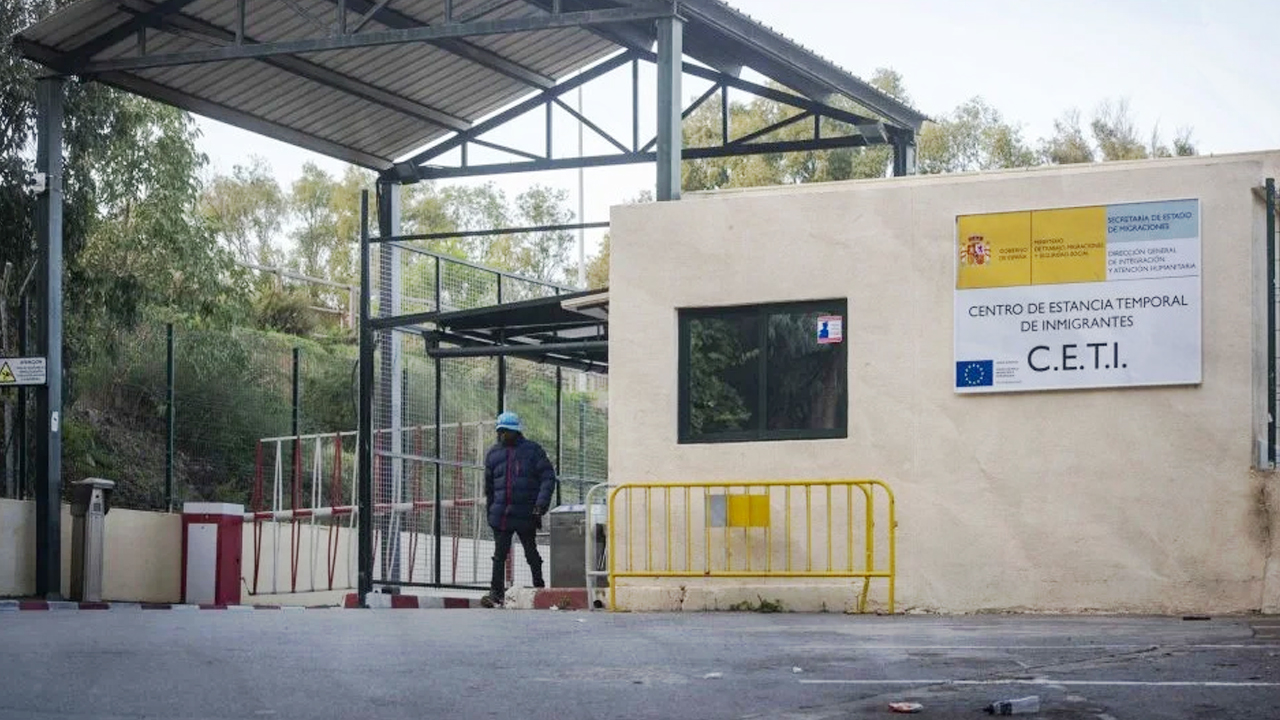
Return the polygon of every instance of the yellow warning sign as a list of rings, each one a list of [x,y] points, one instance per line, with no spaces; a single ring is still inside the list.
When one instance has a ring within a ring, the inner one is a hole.
[[[0,384],[11,384],[16,383],[16,379],[8,363],[6,362],[0,365]]]

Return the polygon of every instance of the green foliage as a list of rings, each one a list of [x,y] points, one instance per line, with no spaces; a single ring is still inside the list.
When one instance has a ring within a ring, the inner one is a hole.
[[[216,239],[241,262],[272,266],[282,259],[282,249],[277,246],[276,237],[279,233],[287,206],[286,199],[265,160],[255,156],[247,166],[236,165],[231,176],[218,176],[213,179],[200,198],[200,213]]]
[[[1193,155],[1198,154],[1189,129],[1181,129],[1168,146],[1161,139],[1158,127],[1144,144],[1127,101],[1102,103],[1089,124],[1090,137],[1085,136],[1078,111],[1070,111],[1056,122],[1052,137],[1040,140],[1035,149],[1022,135],[1022,129],[981,97],[974,97],[924,126],[917,138],[917,162],[920,173],[966,172],[1069,163]],[[884,177],[893,155],[886,145],[864,148],[688,161],[683,164],[683,186],[687,191]],[[758,97],[748,102],[730,102],[729,121],[731,140],[799,115],[800,110]],[[712,146],[721,142],[721,100],[717,95],[705,103],[683,123],[686,147]],[[874,73],[870,84],[893,97],[910,104],[901,75],[883,67]],[[797,140],[811,137],[812,122],[802,121],[782,127],[759,140]],[[826,138],[851,132],[841,123],[824,120],[822,131]],[[865,115],[872,114],[850,102],[836,103],[840,108]]]
[[[238,275],[231,255],[216,245],[193,211],[200,191],[196,176],[206,159],[195,151],[197,132],[188,114],[132,96],[121,97],[117,111],[121,125],[109,143],[85,155],[97,211],[74,262],[80,284],[81,318],[89,324],[100,322],[102,308],[123,324],[136,323],[145,307],[162,307],[179,314],[232,321],[242,315],[243,307],[237,285]]]
[[[690,430],[695,434],[723,432],[745,429],[752,413],[738,388],[758,385],[758,378],[754,377],[760,354],[759,348],[746,349],[742,332],[732,323],[716,318],[706,318],[689,322],[690,343],[689,364],[691,394],[690,401]]]
[[[607,288],[609,284],[609,273],[611,253],[611,242],[610,237],[606,235],[602,242],[600,250],[588,262],[586,270],[588,288],[597,289]]]
[[[288,290],[272,287],[260,292],[255,305],[256,316],[259,326],[265,329],[305,337],[313,333],[317,325],[315,313],[311,308],[312,297],[303,290]]]
[[[199,190],[197,177],[206,159],[195,150],[196,128],[185,113],[95,84],[70,81],[66,84],[64,136],[64,216],[65,306],[68,311],[68,356],[81,350],[72,329],[106,321],[130,324],[149,306],[165,307],[178,316],[230,318],[241,308],[231,288],[235,279],[228,257],[214,248],[193,209]],[[34,197],[26,186],[34,170],[35,119],[35,78],[44,71],[19,58],[13,45],[6,42],[0,52],[0,245],[0,260],[13,263],[20,278],[26,276],[34,260]],[[0,7],[0,32],[5,38],[67,2],[15,0]]]
[[[1074,109],[1067,112],[1060,118],[1054,121],[1054,134],[1050,139],[1042,141],[1040,154],[1043,161],[1052,164],[1068,164],[1093,162],[1095,153],[1081,126],[1080,112]]]
[[[758,155],[731,158],[685,161],[682,167],[682,187],[687,190],[700,190],[816,182],[885,176],[892,158],[890,148],[881,147],[847,148],[824,151]],[[799,110],[767,99],[756,98],[746,103],[730,101],[729,139],[739,138],[801,114]],[[683,124],[685,147],[703,147],[719,144],[722,140],[722,99],[716,95],[692,113]],[[883,92],[909,103],[899,73],[881,68],[873,76],[871,84]],[[812,138],[812,121],[805,120],[782,127],[756,141],[792,141]],[[852,134],[855,130],[844,123],[823,119],[821,129],[824,137]],[[841,109],[864,115],[870,114],[849,100],[837,99],[834,104]],[[787,90],[775,84],[776,89]]]
[[[292,433],[292,349],[299,347],[300,431],[304,433],[354,429],[356,416],[352,386],[356,350],[348,345],[329,345],[280,334],[247,330],[174,328],[176,483],[178,498],[247,502],[255,475],[255,450],[258,439]],[[107,328],[95,333],[88,351],[73,370],[73,383],[80,389],[69,415],[65,452],[67,477],[101,475],[118,481],[121,506],[162,508],[167,398],[165,331],[162,325],[144,323],[123,334]]]
[[[574,216],[567,206],[567,193],[563,190],[536,185],[520,194],[511,202],[502,190],[492,183],[476,186],[438,186],[432,183],[420,183],[404,189],[402,223],[405,234],[420,234],[552,225],[570,223]],[[425,244],[431,250],[546,282],[569,282],[572,274],[567,263],[575,240],[567,230],[447,239]]]
[[[306,275],[349,285],[358,284],[359,207],[361,190],[373,188],[374,178],[371,173],[349,165],[342,176],[335,178],[314,164],[309,162],[303,166],[302,176],[292,185],[287,204],[298,226],[292,236],[293,244],[287,264]],[[312,284],[308,290],[316,300],[335,306],[347,300],[344,293]]]
[[[1020,129],[1004,120],[1003,115],[981,98],[972,98],[936,123],[927,123],[918,137],[918,163],[920,172],[927,174],[949,172],[967,172],[1035,165],[1036,156],[1022,138]]]

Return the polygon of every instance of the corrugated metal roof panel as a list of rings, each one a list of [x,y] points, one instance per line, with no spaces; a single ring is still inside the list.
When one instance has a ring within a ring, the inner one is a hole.
[[[91,30],[99,30],[112,25],[111,19],[120,15],[115,2],[111,0],[80,0],[45,18],[23,31],[21,35],[45,45],[66,49],[80,45],[79,36]]]
[[[615,31],[627,30],[638,44],[651,35],[651,22],[601,29],[567,28],[305,54],[286,58],[260,58],[106,73],[102,81],[353,162],[383,169],[393,160],[452,133],[445,125],[476,121],[532,93],[536,83],[566,77],[618,51]],[[689,57],[751,67],[804,93],[842,93],[907,126],[918,125],[923,117],[719,0],[687,0],[686,47]],[[68,53],[158,5],[160,0],[79,0],[24,30],[18,37],[27,56],[68,72]],[[157,55],[225,46],[237,22],[237,3],[226,0],[192,0],[165,19],[166,26],[148,31],[148,53]],[[254,42],[268,42],[325,36],[337,22],[337,0],[250,1],[245,33]],[[454,21],[495,20],[546,16],[547,0],[453,0]],[[385,22],[370,20],[366,32],[413,24],[438,24],[444,21],[445,0],[395,0],[381,8]],[[133,57],[138,53],[137,38],[120,33],[121,40],[93,57],[97,60]],[[566,10],[618,7],[615,0],[565,0]],[[373,8],[377,0],[347,0],[351,9]],[[354,27],[362,15],[349,10],[347,24]]]

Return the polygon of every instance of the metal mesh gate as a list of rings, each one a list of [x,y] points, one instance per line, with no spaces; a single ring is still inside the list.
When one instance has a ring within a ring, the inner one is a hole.
[[[607,478],[607,379],[605,374],[555,366],[517,357],[431,357],[424,334],[431,332],[430,314],[480,308],[566,294],[569,288],[521,277],[435,253],[413,241],[384,238],[365,244],[369,275],[368,309],[373,376],[368,388],[371,435],[372,574],[368,586],[488,587],[494,538],[484,516],[483,457],[494,440],[493,420],[501,409],[517,411],[526,427],[525,435],[542,445],[555,464],[560,481],[555,502],[580,502],[586,488]],[[517,586],[531,583],[523,560],[508,564],[508,579]]]

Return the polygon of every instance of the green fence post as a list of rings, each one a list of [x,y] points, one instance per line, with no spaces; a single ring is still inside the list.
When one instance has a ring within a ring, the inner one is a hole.
[[[172,512],[174,508],[174,499],[173,495],[175,463],[175,425],[176,419],[175,406],[175,368],[174,345],[174,323],[167,323],[166,328],[166,433],[165,503],[168,512]]]

